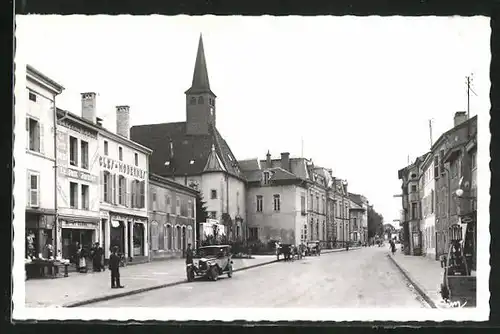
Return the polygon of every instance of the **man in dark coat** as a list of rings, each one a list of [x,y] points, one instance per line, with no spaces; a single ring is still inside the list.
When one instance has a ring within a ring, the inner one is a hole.
[[[120,258],[117,254],[118,250],[118,248],[116,245],[114,248],[113,246],[112,254],[110,255],[109,264],[109,269],[111,272],[111,288],[123,288],[125,287],[120,284],[120,275],[119,271],[120,263]]]
[[[193,262],[193,252],[191,248],[191,245],[190,242],[187,246],[186,253],[186,264],[192,264]]]
[[[102,261],[103,249],[100,247],[98,242],[96,242],[92,248],[91,253],[93,265],[93,271],[96,272],[100,272],[103,268]]]

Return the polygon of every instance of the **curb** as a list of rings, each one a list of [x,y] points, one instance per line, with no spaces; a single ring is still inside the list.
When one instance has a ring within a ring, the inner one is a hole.
[[[323,253],[327,254],[325,253],[331,253],[345,251],[347,250],[344,248],[340,248],[342,249],[331,249],[321,250],[322,255]],[[355,247],[353,248],[349,248],[349,250],[357,250],[363,248],[361,247]]]
[[[188,283],[186,280],[182,280],[169,283],[137,289],[115,294],[102,296],[85,300],[74,302],[72,302],[62,305],[62,307],[67,308],[71,308],[76,307],[83,306],[104,301],[121,298],[127,296],[138,294],[154,290],[175,286],[183,284]],[[252,265],[234,270],[233,272],[237,272],[246,270],[270,264],[278,262],[275,260],[271,260],[273,261],[263,262],[258,264]]]
[[[427,294],[423,288],[412,278],[408,272],[399,265],[395,259],[393,259],[391,255],[387,254],[386,256],[390,259],[392,263],[396,266],[403,275],[413,286],[418,293],[431,308],[435,308],[436,309],[438,308],[434,302]]]

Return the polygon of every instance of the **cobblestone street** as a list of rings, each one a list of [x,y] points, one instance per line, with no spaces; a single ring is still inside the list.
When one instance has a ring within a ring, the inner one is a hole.
[[[248,307],[305,307],[326,308],[330,307],[347,308],[355,307],[412,308],[428,307],[387,257],[387,248],[370,247],[346,252],[323,254],[319,257],[310,257],[292,262],[280,262],[236,273],[232,278],[222,277],[216,282],[199,280],[194,282],[88,305],[88,307]]]

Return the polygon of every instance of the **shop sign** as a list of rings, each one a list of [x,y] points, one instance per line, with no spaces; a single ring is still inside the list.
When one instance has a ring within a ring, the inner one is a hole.
[[[97,176],[81,171],[65,167],[60,167],[59,170],[62,175],[73,178],[92,183],[97,183]]]
[[[64,221],[63,219],[62,223],[62,227],[65,228],[78,228],[89,229],[93,229],[97,228],[98,223],[88,222],[82,222]]]
[[[129,175],[139,179],[144,179],[146,175],[146,171],[134,166],[126,164],[104,156],[99,156],[99,163],[101,167],[111,171],[117,171],[123,174]]]
[[[68,134],[60,131],[57,131],[57,162],[59,166],[67,166],[68,162]]]

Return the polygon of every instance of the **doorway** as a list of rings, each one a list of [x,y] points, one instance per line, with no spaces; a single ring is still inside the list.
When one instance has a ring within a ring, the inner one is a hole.
[[[118,252],[123,254],[125,249],[125,240],[124,236],[125,232],[124,227],[125,229],[124,222],[122,221],[115,221],[115,223],[112,223],[110,227],[110,249],[111,251],[113,247],[117,246],[118,248]]]
[[[62,254],[63,258],[70,258],[76,250],[75,245],[77,241],[85,250],[89,251],[92,246],[94,230],[74,229],[66,229],[62,228],[62,235],[63,247]]]

